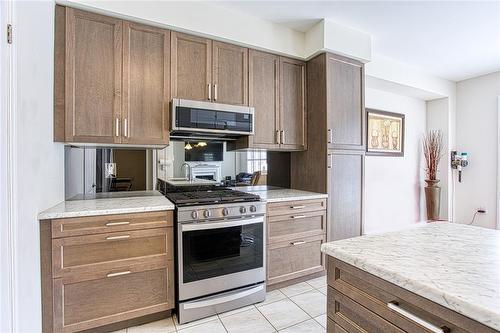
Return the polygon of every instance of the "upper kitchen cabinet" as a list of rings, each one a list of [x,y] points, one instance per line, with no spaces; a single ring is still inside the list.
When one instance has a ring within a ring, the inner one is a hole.
[[[327,80],[327,107],[328,111],[327,122],[327,126],[328,145],[330,149],[344,149],[365,150],[365,124],[364,103],[363,99],[364,75],[363,64],[355,60],[337,55],[330,54],[326,54]]]
[[[251,148],[277,150],[279,149],[279,137],[280,133],[279,114],[279,56],[254,50],[249,50],[249,87],[248,92],[249,102],[249,106],[254,107],[255,113],[254,112],[255,122],[254,135],[240,138],[235,142],[229,143],[229,149],[240,149]]]
[[[212,41],[208,39],[197,37],[176,32],[172,32],[171,39],[171,85],[172,97],[193,100],[212,100]]]
[[[212,59],[213,63],[212,71],[213,91],[213,102],[237,105],[248,105],[248,49],[246,48],[214,41],[213,44],[213,55]]]
[[[54,135],[56,141],[102,143],[121,143],[120,132],[122,68],[122,20],[73,9],[56,6],[55,67],[55,118]]]
[[[169,143],[169,121],[168,116],[170,65],[169,61],[170,31],[140,25],[109,17],[56,5],[55,44],[55,141],[74,143],[162,145]]]
[[[306,149],[306,95],[306,63],[302,61],[280,57],[280,138],[280,146],[285,150],[302,150]]]
[[[134,144],[169,144],[169,126],[168,122],[169,116],[170,88],[170,31],[128,22],[123,22],[123,29],[123,123],[123,129],[122,142]]]

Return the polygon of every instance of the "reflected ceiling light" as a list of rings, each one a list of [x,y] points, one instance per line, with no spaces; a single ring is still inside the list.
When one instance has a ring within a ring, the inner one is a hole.
[[[184,149],[185,147],[185,150],[191,150],[193,148],[190,144],[189,142],[185,145]]]
[[[200,142],[195,146],[200,147],[208,146],[207,145],[207,143],[205,142]]]

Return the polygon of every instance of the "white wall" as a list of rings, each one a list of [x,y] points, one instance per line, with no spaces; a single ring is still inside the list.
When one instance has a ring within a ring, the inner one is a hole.
[[[475,211],[480,207],[486,208],[487,214],[478,214],[475,224],[487,227],[494,228],[496,224],[497,212],[497,167],[498,105],[498,97],[500,93],[500,72],[482,76],[457,83],[457,108],[456,121],[457,149],[462,152],[469,152],[470,165],[464,170],[462,183],[458,183],[455,177],[456,201],[456,221],[469,224]]]
[[[17,81],[15,87],[15,100],[16,106],[14,123],[16,155],[14,157],[14,186],[16,190],[14,198],[14,286],[14,332],[41,332],[41,324],[39,223],[37,219],[37,214],[64,199],[63,144],[53,143],[53,69],[54,3],[46,1],[42,2],[33,2],[15,1],[14,6],[14,41],[16,50],[15,67]]]
[[[405,114],[405,136],[404,157],[366,156],[365,163],[365,221],[364,230],[366,234],[399,229],[409,224],[421,221],[425,215],[422,185],[423,187],[423,175],[420,142],[422,136],[426,130],[426,106],[425,101],[374,89],[366,89],[366,107],[381,110]]]

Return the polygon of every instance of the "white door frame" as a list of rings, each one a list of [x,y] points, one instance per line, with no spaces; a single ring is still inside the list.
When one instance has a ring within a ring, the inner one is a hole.
[[[14,0],[0,1],[0,29],[1,33],[0,44],[0,189],[0,239],[0,263],[1,267],[0,282],[0,332],[16,332],[15,319],[16,315],[15,310],[15,249],[14,245],[16,232],[15,189],[14,183],[15,161],[15,111],[16,78],[15,65],[15,37],[12,44],[7,43],[6,35],[7,25],[11,23],[14,27]]]

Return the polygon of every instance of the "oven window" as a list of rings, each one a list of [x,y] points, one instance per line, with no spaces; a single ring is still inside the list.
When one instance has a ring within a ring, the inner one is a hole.
[[[263,222],[240,226],[223,228],[183,232],[182,236],[183,242],[183,282],[187,283],[253,269],[263,267]]]

